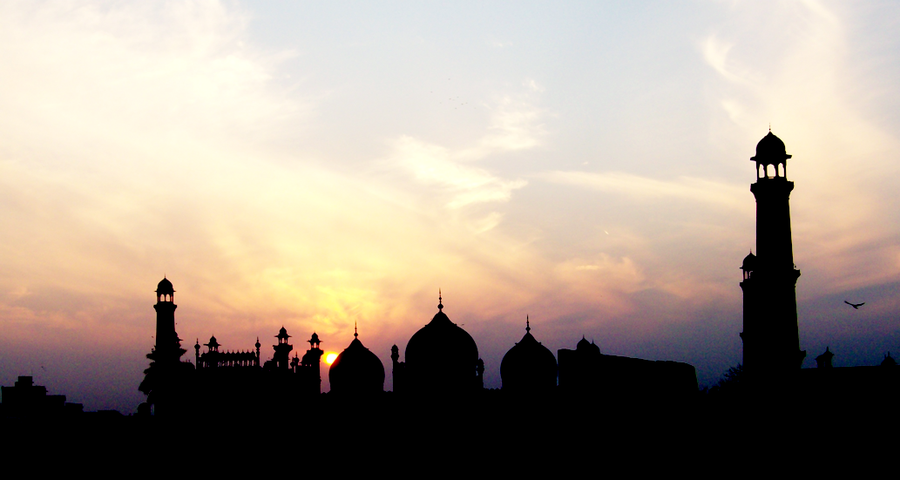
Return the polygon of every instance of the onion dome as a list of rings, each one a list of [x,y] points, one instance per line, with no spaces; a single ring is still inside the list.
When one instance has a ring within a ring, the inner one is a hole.
[[[784,142],[781,140],[770,131],[769,133],[758,142],[756,149],[756,156],[750,158],[759,164],[770,165],[774,165],[782,163],[787,159],[791,158],[791,155],[786,154],[786,148]]]
[[[550,350],[535,339],[530,333],[530,324],[526,318],[526,333],[520,342],[516,343],[503,357],[500,369],[503,391],[521,392],[526,391],[530,392],[551,390],[556,386],[557,374],[557,363],[556,359]]]
[[[379,357],[365,347],[358,338],[358,334],[354,332],[354,339],[349,346],[340,353],[329,368],[329,380],[332,393],[341,395],[377,394],[383,392],[385,373],[384,367]]]
[[[164,279],[159,282],[156,292],[159,295],[173,295],[175,291],[174,290],[173,285],[168,279],[164,277]]]
[[[897,362],[890,356],[890,353],[888,353],[880,365],[883,366],[896,366]]]
[[[476,388],[478,357],[477,345],[468,333],[449,319],[442,311],[443,305],[438,304],[439,311],[430,322],[414,334],[408,342],[405,353],[405,360],[410,390],[421,392],[433,392],[456,393],[469,392]]]

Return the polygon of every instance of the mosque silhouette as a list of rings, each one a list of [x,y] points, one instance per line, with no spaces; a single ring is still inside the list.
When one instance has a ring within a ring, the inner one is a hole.
[[[152,360],[140,389],[149,396],[147,403],[157,416],[211,414],[238,414],[285,409],[321,396],[320,365],[322,354],[318,333],[311,333],[308,350],[301,357],[296,353],[284,326],[276,336],[271,359],[263,361],[262,344],[258,339],[253,348],[241,351],[223,351],[215,336],[211,336],[202,353],[199,340],[194,344],[195,358],[194,364],[181,360],[186,351],[174,329],[174,286],[165,277],[157,287],[157,345],[147,357]],[[551,351],[535,339],[531,332],[530,320],[526,318],[525,335],[504,356],[500,366],[503,396],[548,398],[553,395],[597,397],[616,393],[623,398],[655,397],[671,400],[685,400],[698,392],[694,367],[684,363],[667,361],[651,361],[602,354],[596,345],[582,338],[573,350],[559,350],[559,364]],[[391,350],[394,397],[432,402],[471,401],[487,394],[483,383],[484,363],[479,357],[477,345],[473,338],[443,312],[443,297],[439,295],[438,311],[429,323],[416,332],[407,343],[404,361],[400,361],[399,348],[395,344]],[[385,369],[379,357],[366,348],[355,331],[354,338],[332,363],[328,371],[330,386],[329,399],[374,398],[384,394]]]
[[[265,361],[259,338],[253,348],[242,351],[221,351],[216,337],[211,337],[203,353],[197,339],[193,364],[181,360],[186,352],[174,327],[174,287],[166,277],[157,285],[157,344],[147,357],[152,361],[140,389],[149,396],[143,410],[162,417],[207,414],[238,414],[257,411],[286,412],[305,402],[339,402],[362,398],[381,404],[392,403],[395,412],[415,409],[417,405],[478,404],[481,411],[505,412],[518,411],[523,399],[551,404],[555,412],[580,411],[600,404],[633,410],[636,405],[679,408],[697,403],[698,389],[694,366],[682,362],[648,360],[601,354],[599,347],[583,338],[571,349],[560,349],[556,356],[531,334],[530,320],[526,318],[524,336],[504,355],[500,367],[502,387],[499,391],[484,389],[484,365],[474,338],[445,314],[442,295],[438,296],[437,314],[407,341],[403,362],[397,344],[391,348],[393,392],[384,392],[385,368],[378,356],[365,347],[355,330],[353,339],[328,369],[331,391],[321,396],[320,362],[323,354],[318,335],[312,332],[306,352],[289,357],[294,348],[284,326],[277,334],[271,358]],[[784,143],[770,131],[755,147],[756,181],[750,188],[757,202],[756,249],[743,259],[741,287],[743,294],[743,365],[733,377],[741,386],[727,391],[740,392],[746,398],[833,395],[835,391],[878,394],[888,388],[895,392],[900,370],[871,367],[832,369],[829,349],[817,358],[818,369],[800,372],[806,352],[799,349],[796,286],[800,273],[793,261],[789,197],[795,184],[787,179],[787,155]],[[889,355],[883,365],[895,365]]]
[[[787,155],[784,143],[770,131],[756,146],[756,181],[750,188],[757,203],[756,250],[743,258],[740,286],[743,292],[743,364],[730,371],[727,382],[699,394],[694,366],[676,361],[654,361],[603,354],[598,346],[582,337],[572,349],[560,349],[556,356],[531,333],[530,319],[526,317],[524,337],[509,348],[500,365],[501,389],[484,389],[484,365],[473,337],[445,314],[442,295],[438,295],[437,314],[407,341],[402,362],[399,346],[391,347],[393,391],[384,391],[386,369],[377,355],[364,346],[357,333],[328,369],[330,392],[321,392],[321,340],[314,331],[302,356],[284,326],[275,334],[271,352],[260,340],[246,350],[224,350],[215,335],[202,345],[196,338],[193,363],[183,358],[187,352],[175,329],[175,288],[167,277],[156,288],[156,343],[147,357],[151,362],[138,389],[148,396],[137,412],[139,418],[208,420],[266,417],[284,428],[288,419],[301,422],[314,432],[324,417],[360,432],[360,422],[369,422],[372,432],[390,427],[410,438],[434,438],[434,432],[453,432],[445,438],[457,438],[461,430],[489,425],[509,442],[524,437],[563,438],[558,429],[564,424],[573,438],[579,437],[584,420],[603,412],[604,426],[611,432],[634,431],[638,421],[661,432],[664,424],[673,432],[699,428],[689,424],[705,418],[702,428],[719,429],[719,418],[739,411],[746,426],[754,428],[753,421],[780,418],[782,427],[803,420],[783,416],[803,414],[810,425],[861,410],[874,418],[885,411],[885,400],[900,394],[900,371],[889,354],[879,366],[834,368],[830,348],[816,358],[817,369],[800,369],[806,352],[800,349],[796,289],[800,271],[793,262],[789,196],[795,184],[787,179]],[[2,418],[31,417],[61,418],[63,411],[81,412],[79,404],[65,404],[65,396],[47,394],[46,388],[34,385],[31,377],[21,377],[14,387],[3,387]],[[579,447],[561,442],[559,448]]]

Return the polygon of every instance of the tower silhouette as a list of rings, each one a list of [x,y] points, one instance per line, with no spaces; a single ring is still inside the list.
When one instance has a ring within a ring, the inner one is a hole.
[[[276,337],[278,341],[277,345],[273,345],[275,352],[273,360],[275,368],[286,370],[290,367],[290,360],[289,353],[293,350],[293,346],[288,343],[288,340],[291,336],[287,333],[286,329],[282,326],[279,333]]]
[[[149,368],[145,370],[145,377],[138,389],[148,395],[148,404],[153,406],[157,415],[172,416],[183,414],[185,389],[184,384],[186,376],[190,373],[191,365],[181,363],[180,359],[187,351],[181,347],[181,341],[175,330],[174,313],[177,307],[174,303],[174,289],[172,284],[166,277],[157,284],[157,303],[153,306],[157,313],[156,334],[156,345],[147,356],[151,361]]]
[[[752,252],[742,261],[743,280],[740,284],[744,295],[743,354],[743,366],[749,380],[758,386],[763,381],[771,385],[786,380],[799,369],[806,352],[799,349],[799,340],[796,298],[796,282],[800,274],[793,262],[789,199],[794,183],[786,179],[786,164],[791,155],[787,154],[784,143],[770,131],[756,146],[756,156],[751,158],[756,164],[757,181],[750,186],[757,203],[756,229],[756,256]]]
[[[180,341],[175,330],[175,326],[174,313],[177,307],[174,303],[174,290],[173,285],[166,277],[158,283],[156,292],[157,296],[157,303],[153,306],[157,314],[156,337],[156,344],[155,348],[157,356],[157,360],[163,362],[177,362],[184,352],[180,347]]]

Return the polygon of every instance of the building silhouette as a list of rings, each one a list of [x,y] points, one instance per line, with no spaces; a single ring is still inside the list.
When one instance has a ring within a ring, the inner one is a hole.
[[[181,347],[181,340],[175,330],[174,313],[177,307],[174,303],[174,289],[172,284],[166,277],[158,283],[156,291],[157,301],[154,307],[156,314],[156,344],[147,356],[151,361],[139,389],[149,397],[147,403],[155,408],[155,414],[163,416],[177,416],[184,415],[189,404],[187,400],[190,390],[191,374],[194,367],[189,363],[181,363],[181,358],[187,351]]]
[[[777,388],[793,380],[802,363],[806,353],[800,350],[795,289],[800,273],[793,261],[789,199],[794,183],[786,179],[787,160],[791,158],[781,140],[770,131],[757,145],[755,156],[750,159],[755,161],[757,180],[750,186],[757,203],[756,228],[756,254],[750,253],[742,262],[743,279],[740,283],[743,293],[743,331],[740,335],[743,342],[743,369],[751,385],[761,386],[765,384]]]
[[[0,420],[17,422],[24,421],[57,420],[81,414],[83,410],[83,405],[79,403],[72,403],[66,402],[66,395],[49,395],[46,387],[34,384],[33,376],[19,376],[13,386],[0,386],[0,396],[2,396],[2,404],[0,404]]]
[[[491,399],[541,399],[551,402],[566,395],[557,405],[568,404],[572,395],[593,399],[639,398],[650,395],[668,399],[697,393],[696,376],[692,366],[675,362],[658,362],[601,354],[597,346],[582,339],[575,350],[559,350],[559,364],[553,354],[531,334],[530,318],[526,318],[525,336],[507,351],[500,365],[502,390],[484,390],[483,377],[485,367],[473,338],[445,314],[441,294],[437,312],[430,322],[414,333],[407,344],[404,363],[399,361],[399,347],[392,346],[394,393],[386,396],[384,391],[385,369],[380,359],[361,343],[356,327],[352,342],[339,354],[328,371],[331,387],[327,397],[321,395],[321,342],[316,332],[310,336],[308,349],[301,357],[295,350],[287,329],[282,326],[275,337],[271,359],[263,361],[263,348],[259,338],[250,349],[228,350],[214,334],[201,346],[198,339],[194,345],[194,364],[180,360],[185,353],[174,327],[174,287],[166,277],[157,286],[157,342],[148,357],[152,360],[140,389],[149,396],[144,410],[164,418],[268,418],[283,419],[304,416],[314,402],[318,408],[334,409],[365,396],[368,406],[385,406],[405,428],[416,429],[413,412],[424,415],[436,405],[449,406],[459,399],[485,416],[497,411],[515,412],[508,402],[504,408]],[[456,410],[456,419],[461,420],[468,410]],[[522,409],[531,403],[514,402]],[[455,421],[448,417],[448,428]],[[323,398],[333,399],[322,405]]]
[[[562,349],[558,350],[559,366],[559,389],[561,394],[569,398],[577,398],[593,402],[600,400],[606,402],[651,401],[656,403],[681,402],[693,399],[698,392],[695,367],[686,363],[670,361],[655,361],[612,355],[602,354],[598,346],[583,337],[576,345],[576,349]]]
[[[350,345],[339,354],[329,368],[330,393],[339,396],[374,396],[384,392],[385,369],[382,362],[377,356],[362,344],[358,337],[358,333],[355,326],[354,338]]]
[[[526,332],[521,341],[515,344],[504,356],[501,362],[500,371],[503,391],[517,395],[544,395],[553,393],[556,388],[558,368],[557,361],[552,352],[535,339],[531,333],[530,320],[526,317]]]
[[[483,390],[484,363],[479,357],[476,343],[468,333],[450,320],[443,310],[442,298],[439,293],[438,312],[431,321],[415,333],[408,342],[405,353],[405,362],[399,362],[399,349],[395,344],[392,348],[394,391],[398,393],[417,396],[446,397],[472,394]]]
[[[261,344],[258,338],[252,349],[233,351],[224,350],[216,337],[212,335],[203,353],[198,339],[195,344],[195,364],[180,360],[186,351],[181,346],[181,340],[175,330],[174,287],[165,277],[157,286],[157,303],[153,306],[157,313],[156,345],[147,356],[152,361],[139,388],[148,396],[146,403],[152,407],[154,415],[163,417],[212,416],[219,415],[244,416],[257,413],[295,411],[297,405],[317,397],[321,392],[320,360],[323,353],[318,335],[314,332],[309,341],[310,347],[302,357],[289,357],[294,347],[290,343],[291,336],[283,326],[275,337],[272,359],[261,362]]]

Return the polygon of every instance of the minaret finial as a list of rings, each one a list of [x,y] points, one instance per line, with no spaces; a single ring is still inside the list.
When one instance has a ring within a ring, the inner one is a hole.
[[[529,317],[530,316],[526,315],[526,333],[530,333],[530,328]]]
[[[354,325],[354,337],[357,338],[358,336],[357,323],[355,320]]]
[[[443,306],[442,303],[442,295],[440,287],[439,290],[439,306],[438,304],[439,311],[442,311]]]

